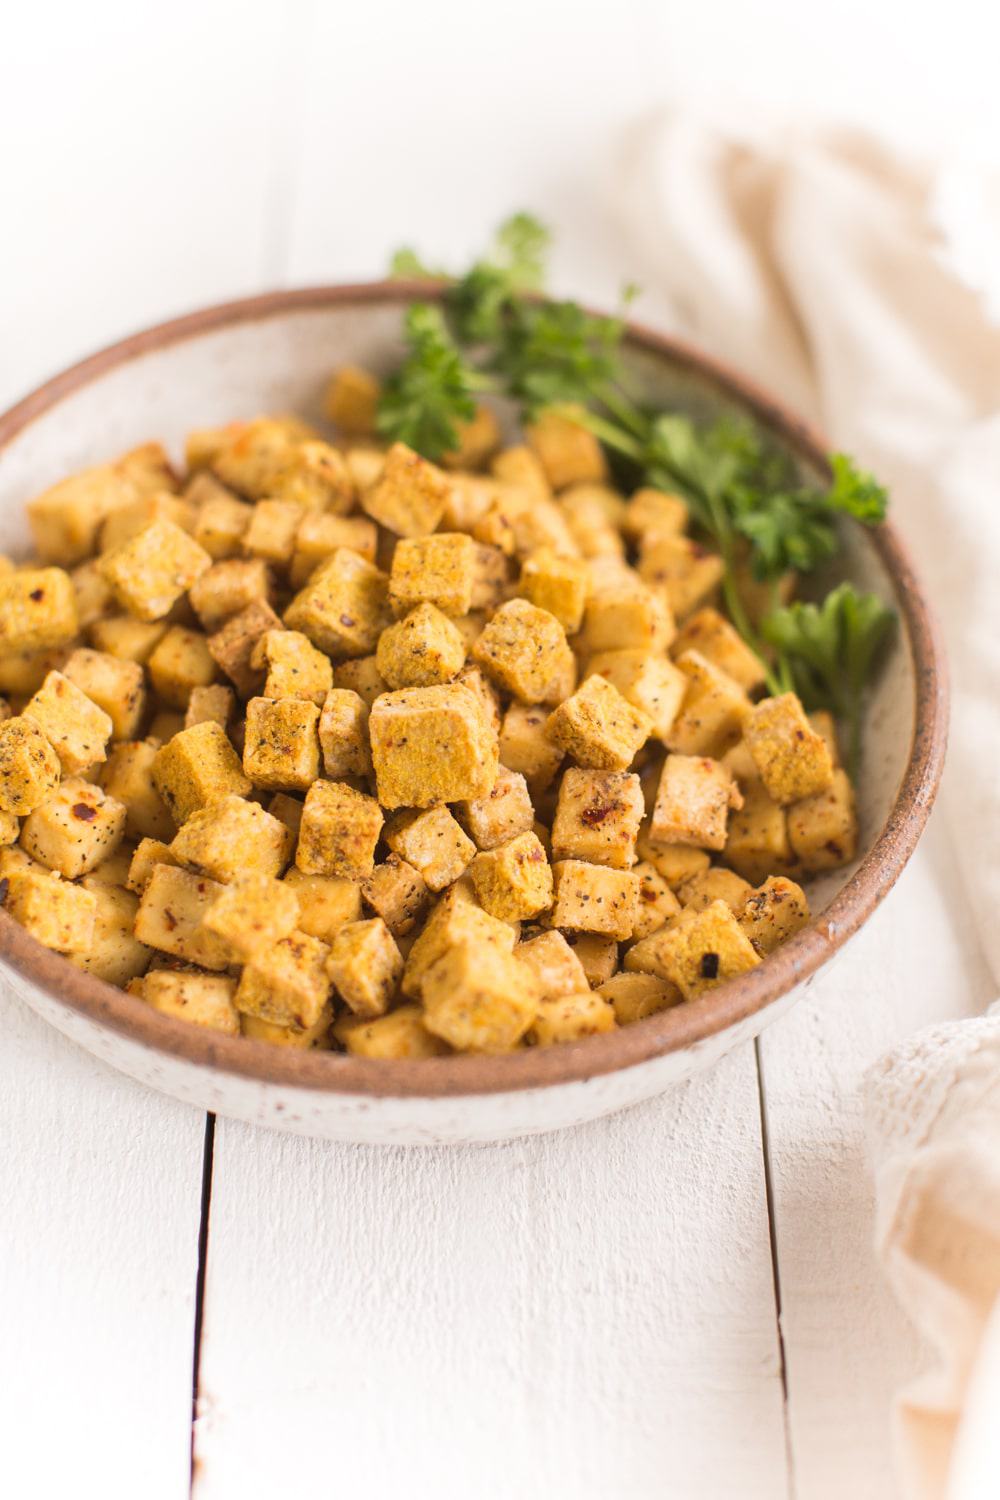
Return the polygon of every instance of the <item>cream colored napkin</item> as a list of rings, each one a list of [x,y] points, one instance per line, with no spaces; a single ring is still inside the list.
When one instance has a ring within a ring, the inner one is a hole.
[[[772,388],[888,483],[896,495],[894,518],[914,546],[946,627],[953,671],[954,705],[945,805],[966,869],[976,872],[966,894],[977,914],[983,946],[1000,990],[1000,567],[1000,332],[989,312],[1000,305],[1000,189],[985,174],[906,163],[859,133],[799,133],[782,123],[714,120],[667,113],[642,122],[625,145],[616,182],[619,208],[648,284],[665,294],[687,333]],[[907,1494],[925,1500],[946,1495],[949,1456],[967,1382],[1000,1279],[1000,1021],[990,1018],[928,1032],[885,1060],[868,1081],[868,1106],[877,1195],[880,1255],[898,1296],[940,1356],[939,1367],[899,1402],[901,1471]]]

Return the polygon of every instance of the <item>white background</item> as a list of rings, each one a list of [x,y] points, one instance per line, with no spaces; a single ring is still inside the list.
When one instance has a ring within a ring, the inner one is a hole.
[[[577,1132],[504,1147],[408,1153],[312,1144],[219,1122],[215,1143],[194,1473],[197,1500],[339,1494],[506,1498],[885,1500],[889,1494],[889,1393],[918,1366],[919,1351],[878,1279],[856,1086],[863,1071],[892,1041],[934,1018],[973,1013],[993,997],[954,883],[955,863],[939,816],[898,889],[838,965],[762,1040],[671,1097]],[[556,285],[605,302],[634,269],[608,206],[617,144],[631,121],[661,104],[758,105],[873,124],[912,148],[1000,156],[1000,94],[995,85],[998,27],[985,4],[699,0],[483,4],[228,0],[57,4],[8,10],[0,44],[0,406],[62,366],[133,329],[205,303],[273,286],[377,276],[400,239],[459,262],[512,207],[533,208],[557,228]],[[0,1489],[13,1495],[179,1500],[187,1493],[205,1118],[112,1076],[0,994]]]

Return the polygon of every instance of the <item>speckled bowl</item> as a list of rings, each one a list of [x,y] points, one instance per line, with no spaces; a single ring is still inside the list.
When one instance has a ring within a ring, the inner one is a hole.
[[[707,1065],[780,1015],[867,919],[895,882],[923,830],[939,782],[946,743],[947,681],[939,633],[908,556],[891,524],[872,532],[846,524],[841,572],[895,604],[901,625],[872,695],[866,725],[859,803],[863,853],[854,865],[812,886],[813,923],[755,970],[690,1003],[616,1032],[569,1045],[496,1057],[457,1056],[417,1062],[375,1062],[327,1052],[299,1052],[222,1036],[176,1021],[69,965],[0,912],[0,949],[6,980],[25,1001],[69,1037],[139,1081],[209,1110],[305,1134],[366,1142],[421,1143],[484,1141],[547,1130],[586,1120],[650,1097]],[[272,410],[295,410],[318,419],[317,399],[332,368],[348,360],[385,370],[398,353],[402,308],[418,289],[397,283],[282,292],[212,308],[131,337],[54,378],[0,419],[0,551],[28,551],[24,502],[62,475],[155,436],[177,449],[186,430]],[[825,443],[748,381],[669,339],[632,326],[627,339],[627,362],[654,400],[703,412],[748,411],[815,476],[823,471]]]

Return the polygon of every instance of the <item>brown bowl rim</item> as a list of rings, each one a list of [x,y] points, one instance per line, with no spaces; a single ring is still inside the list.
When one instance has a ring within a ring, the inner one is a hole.
[[[906,770],[889,817],[861,864],[821,917],[755,969],[695,1001],[658,1014],[621,1030],[554,1048],[528,1049],[501,1056],[450,1056],[423,1060],[375,1061],[332,1052],[286,1049],[218,1034],[157,1013],[140,1000],[84,972],[36,941],[5,913],[0,912],[0,955],[18,974],[96,1025],[196,1066],[270,1084],[345,1095],[440,1098],[522,1090],[576,1082],[631,1067],[702,1042],[764,1010],[813,973],[857,931],[891,889],[914,850],[925,825],[940,782],[947,740],[948,676],[939,627],[916,576],[909,553],[892,523],[874,529],[873,541],[897,588],[901,617],[914,659],[916,695],[915,731]],[[95,378],[144,354],[226,327],[309,309],[405,302],[438,294],[424,282],[381,281],[277,291],[219,304],[165,322],[120,340],[51,378],[0,417],[0,451],[31,422]],[[807,461],[824,467],[829,447],[819,434],[751,380],[682,341],[630,321],[626,342],[703,377],[743,405]]]

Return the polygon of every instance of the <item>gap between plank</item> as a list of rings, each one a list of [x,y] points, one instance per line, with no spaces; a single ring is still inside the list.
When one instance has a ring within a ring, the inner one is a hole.
[[[207,1113],[205,1122],[200,1217],[193,1334],[191,1446],[189,1493],[193,1494],[196,1473],[195,1436],[200,1384],[200,1362],[209,1235],[209,1226],[213,1172],[216,1117],[213,1113]]]
[[[794,1457],[790,1426],[786,1354],[782,1323],[782,1302],[769,1136],[765,1087],[759,1037],[755,1037],[753,1042],[756,1069],[765,1193],[774,1294],[776,1329],[780,1366],[780,1375],[782,1394],[782,1408],[789,1500],[795,1500],[796,1492]]]

